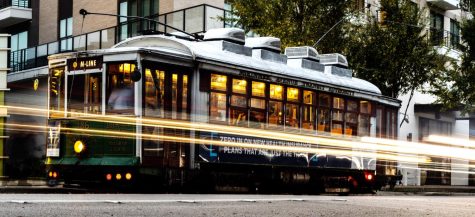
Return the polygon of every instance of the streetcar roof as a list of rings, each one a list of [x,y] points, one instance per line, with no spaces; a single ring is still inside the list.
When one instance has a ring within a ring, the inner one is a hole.
[[[348,77],[330,74],[303,68],[296,68],[283,63],[272,62],[255,58],[250,56],[242,55],[223,50],[209,42],[201,42],[191,41],[160,35],[148,35],[130,38],[118,44],[109,50],[122,51],[133,49],[142,48],[153,50],[158,50],[168,52],[172,54],[187,56],[195,60],[213,61],[242,67],[276,74],[291,77],[323,83],[341,87],[348,88],[373,93],[380,95],[381,93],[378,87],[367,81],[353,77]]]

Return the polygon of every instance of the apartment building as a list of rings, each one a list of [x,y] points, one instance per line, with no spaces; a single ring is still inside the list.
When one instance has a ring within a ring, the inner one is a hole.
[[[201,33],[212,28],[225,27],[225,23],[218,17],[230,16],[224,9],[225,5],[224,0],[198,0],[194,1],[182,0],[45,0],[38,1],[32,0],[0,0],[0,32],[10,34],[10,41],[11,51],[8,57],[8,65],[11,70],[5,78],[8,82],[8,87],[11,91],[5,94],[6,105],[38,109],[31,115],[14,109],[9,111],[8,118],[5,119],[7,124],[17,124],[35,126],[46,126],[47,96],[47,56],[62,52],[108,48],[125,39],[136,35],[163,32],[171,33],[175,30],[153,22],[108,16],[88,15],[84,17],[79,12],[81,8],[90,12],[147,17],[181,30],[193,33]],[[44,170],[38,165],[43,165],[46,138],[46,134],[40,130],[30,130],[19,127],[10,127],[6,133],[9,137],[4,146],[0,140],[0,177],[21,178],[36,176],[43,177]],[[3,101],[2,77],[0,73],[0,106]],[[0,111],[0,125],[6,114]],[[0,139],[4,135],[0,132]]]

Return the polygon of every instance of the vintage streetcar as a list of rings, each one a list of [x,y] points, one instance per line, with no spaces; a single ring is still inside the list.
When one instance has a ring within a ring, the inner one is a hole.
[[[49,57],[49,119],[46,162],[48,183],[55,185],[62,181],[67,184],[125,186],[151,186],[159,189],[281,192],[297,190],[303,192],[344,192],[373,190],[397,179],[395,162],[352,154],[352,148],[339,148],[337,154],[323,150],[332,150],[332,146],[292,139],[292,135],[299,138],[322,137],[350,142],[354,138],[365,136],[384,138],[397,138],[397,116],[401,101],[383,96],[378,88],[369,82],[353,77],[345,57],[339,54],[319,54],[311,47],[289,47],[281,54],[280,39],[271,37],[245,38],[244,30],[233,28],[209,30],[202,40],[191,39],[179,34],[138,36],[121,42],[109,49],[58,54]],[[316,151],[293,150],[290,148],[312,148]]]

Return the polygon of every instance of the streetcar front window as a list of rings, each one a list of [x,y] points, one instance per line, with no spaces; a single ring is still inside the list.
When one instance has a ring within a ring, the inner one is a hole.
[[[92,73],[90,74],[74,74],[68,76],[68,90],[70,91],[68,94],[68,111],[71,116],[75,116],[79,113],[83,113],[100,114],[102,110],[102,82],[101,73]]]
[[[64,111],[64,77],[64,72],[65,74],[64,68],[54,68],[50,70],[50,77],[49,81],[50,89],[50,106],[49,104],[50,110],[50,116],[63,116],[65,115],[61,112]]]
[[[124,114],[133,114],[134,110],[134,83],[131,78],[131,74],[135,69],[135,64],[129,63],[123,63],[119,64],[109,64],[107,70],[107,74],[108,78],[107,83],[107,113]]]

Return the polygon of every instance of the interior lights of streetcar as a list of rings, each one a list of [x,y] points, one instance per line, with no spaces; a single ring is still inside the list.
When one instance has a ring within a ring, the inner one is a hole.
[[[255,96],[265,97],[265,83],[261,82],[258,82],[252,81],[252,95]]]
[[[132,174],[130,173],[126,173],[125,176],[126,180],[131,180],[132,178]]]
[[[122,175],[119,173],[117,173],[115,177],[117,181],[118,180],[121,180],[122,179]]]
[[[223,75],[213,74],[211,74],[211,89],[216,90],[226,91],[227,76]]]
[[[80,140],[77,140],[74,144],[74,152],[78,154],[79,154],[84,151],[85,147],[84,143]]]
[[[283,87],[281,85],[277,85],[271,84],[270,87],[270,98],[275,99],[281,100],[282,98],[282,93]]]
[[[246,89],[247,81],[245,80],[233,79],[233,84],[232,89],[234,93],[237,93],[246,94]]]
[[[298,101],[299,89],[295,88],[294,88],[289,87],[288,89],[287,87],[287,100],[292,101]]]

